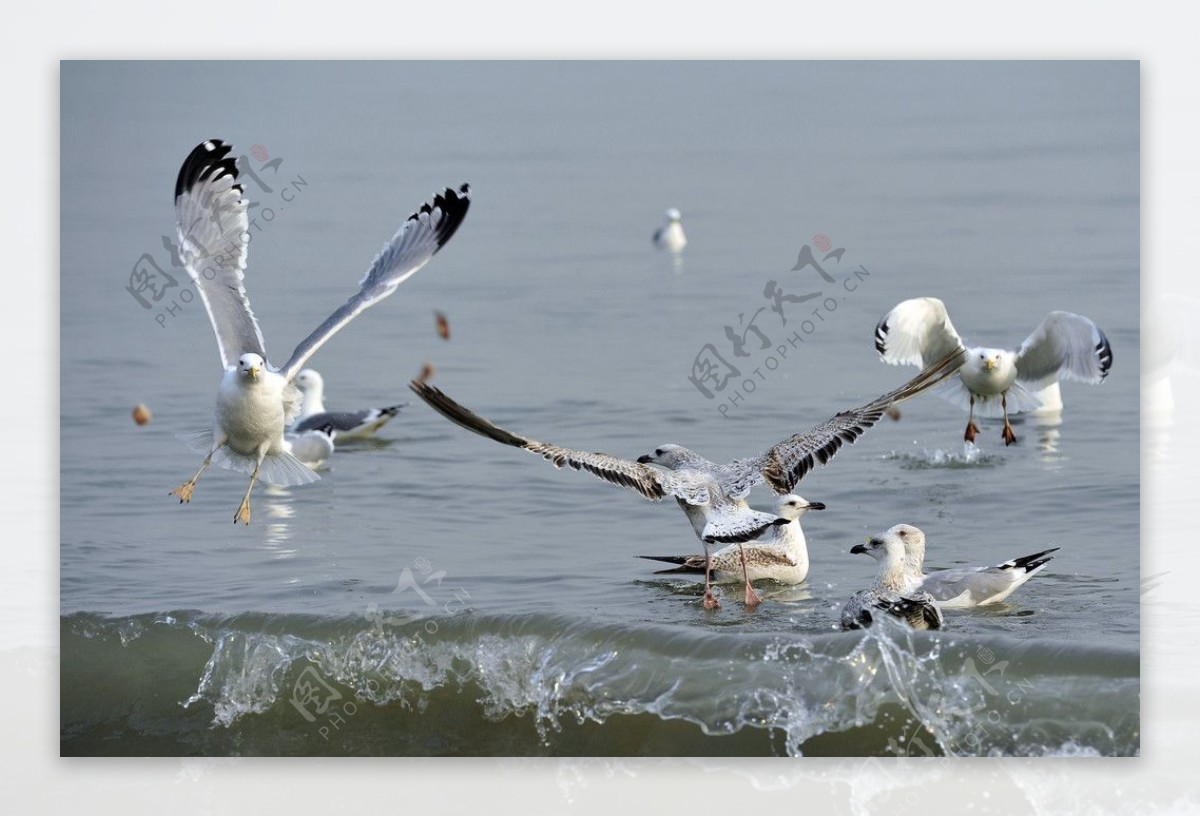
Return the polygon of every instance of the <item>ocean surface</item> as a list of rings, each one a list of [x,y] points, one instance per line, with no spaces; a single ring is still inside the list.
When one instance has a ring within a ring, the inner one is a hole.
[[[815,63],[64,64],[62,69],[61,358],[61,752],[66,755],[987,755],[1126,755],[1139,754],[1139,79],[1137,63]],[[702,609],[700,582],[661,574],[637,555],[700,552],[681,512],[458,429],[424,406],[405,386],[428,362],[435,386],[502,426],[538,439],[632,458],[672,441],[719,461],[750,455],[897,386],[917,371],[882,365],[873,347],[874,324],[900,299],[940,296],[967,341],[1015,348],[1053,308],[1090,316],[1110,338],[1116,362],[1102,386],[1064,383],[1062,417],[1017,420],[1018,445],[1004,447],[998,420],[985,420],[977,447],[962,443],[965,413],[933,395],[919,396],[806,477],[796,491],[828,508],[804,516],[812,570],[801,587],[761,586],[766,603],[749,613],[730,584],[717,611]],[[177,436],[208,424],[221,371],[209,321],[170,257],[175,172],[197,141],[216,137],[245,153],[255,206],[246,286],[275,363],[348,297],[384,240],[435,190],[469,181],[474,201],[463,228],[429,266],[341,332],[311,361],[324,375],[330,409],[412,403],[372,441],[341,446],[313,486],[255,489],[250,527],[231,524],[246,478],[210,469],[185,507],[166,495],[200,465]],[[943,633],[836,632],[841,603],[871,581],[875,564],[849,547],[900,521],[926,531],[930,567],[989,564],[1059,546],[1051,565],[1000,606],[948,614]],[[654,249],[649,238],[669,206],[681,209],[690,244],[678,258]],[[723,383],[694,376],[705,359],[730,376]],[[796,260],[806,246],[834,283]],[[129,417],[138,402],[154,413],[142,428]],[[435,332],[435,310],[448,316],[450,340]],[[133,283],[156,274],[161,299]]]

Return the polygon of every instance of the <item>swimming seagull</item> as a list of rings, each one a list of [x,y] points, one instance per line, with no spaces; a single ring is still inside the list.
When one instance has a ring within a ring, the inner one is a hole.
[[[905,559],[905,544],[897,534],[890,531],[869,538],[865,544],[857,544],[850,550],[852,554],[866,553],[876,560],[880,565],[873,588],[855,593],[841,610],[840,622],[842,630],[861,629],[870,626],[880,614],[884,614],[897,618],[915,629],[941,629],[944,623],[942,614],[934,597],[929,592],[908,589]]]
[[[289,431],[285,433],[285,445],[287,451],[302,463],[310,468],[315,469],[331,456],[335,450],[334,441],[337,432],[331,423],[326,423],[318,427],[298,432]]]
[[[279,485],[305,484],[320,478],[288,450],[284,430],[300,411],[300,395],[293,382],[310,357],[328,340],[359,313],[390,295],[400,284],[424,266],[458,229],[469,207],[468,188],[447,189],[410,216],[375,259],[354,295],[299,344],[281,369],[268,364],[263,336],[249,303],[243,282],[247,253],[248,207],[231,146],[215,138],[196,145],[181,167],[174,192],[181,256],[212,321],[224,374],[219,385],[213,427],[191,437],[189,443],[206,457],[196,475],[169,493],[189,503],[199,476],[214,460],[223,467],[250,474],[250,484],[233,520],[249,524],[251,491],[258,480]]]
[[[673,496],[687,516],[708,555],[708,544],[746,542],[756,538],[769,528],[790,521],[750,509],[744,499],[753,487],[765,481],[777,494],[787,494],[817,463],[826,464],[845,443],[852,443],[879,420],[889,406],[920,393],[954,372],[961,363],[961,352],[952,352],[899,388],[855,409],[841,412],[804,433],[791,436],[757,456],[718,465],[681,446],[668,443],[633,461],[602,453],[575,450],[527,438],[501,428],[455,402],[437,388],[416,380],[409,383],[411,389],[435,410],[454,423],[497,442],[535,452],[559,468],[565,466],[588,471],[602,480],[634,490],[652,502]],[[705,607],[719,606],[711,591],[711,570],[706,572]]]
[[[681,215],[678,209],[670,208],[665,213],[666,223],[653,233],[653,243],[660,249],[664,248],[676,253],[681,251],[687,244],[687,239],[681,224]]]
[[[327,411],[323,403],[324,383],[322,376],[311,367],[300,371],[294,382],[301,394],[301,405],[299,417],[292,429],[295,433],[319,428],[327,423],[331,424],[341,440],[363,439],[370,436],[393,418],[408,403],[402,403],[387,407],[335,412]]]
[[[802,497],[791,493],[778,497],[775,511],[779,517],[788,520],[786,524],[774,526],[757,539],[744,544],[738,543],[718,550],[708,559],[703,555],[677,556],[643,556],[639,558],[676,564],[680,567],[656,571],[657,574],[684,574],[703,573],[710,567],[716,582],[745,580],[747,605],[753,606],[759,603],[750,582],[767,579],[786,584],[799,584],[806,579],[809,568],[809,560],[804,533],[800,524],[800,517],[809,510],[823,510],[826,506],[819,502],[809,502]]]
[[[925,535],[920,529],[910,525],[901,524],[891,527],[887,533],[896,535],[903,541],[905,549],[906,586],[911,590],[920,590],[930,593],[943,608],[966,608],[996,604],[1004,600],[1015,590],[1043,569],[1052,558],[1048,554],[1058,551],[1057,547],[988,567],[953,568],[925,574],[923,568],[925,553]]]
[[[1014,403],[1012,413],[1038,408],[1039,400],[1029,392],[1043,389],[1063,378],[1098,384],[1107,376],[1113,361],[1112,349],[1104,333],[1090,319],[1070,312],[1052,311],[1017,350],[965,346],[952,324],[942,300],[926,296],[901,302],[880,321],[875,330],[875,345],[885,363],[923,366],[925,361],[937,359],[954,349],[968,352],[958,380],[947,382],[938,394],[970,410],[964,440],[973,443],[979,431],[973,419],[977,402],[982,413],[996,414],[994,398],[998,397],[1004,421],[1002,436],[1007,446],[1017,440],[1008,419],[1010,398]]]

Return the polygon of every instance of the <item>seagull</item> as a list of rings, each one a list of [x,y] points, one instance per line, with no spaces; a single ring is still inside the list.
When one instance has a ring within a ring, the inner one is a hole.
[[[680,252],[687,245],[687,239],[681,224],[681,215],[678,209],[670,208],[665,213],[666,223],[653,233],[653,243],[660,249],[664,248],[676,253]]]
[[[923,366],[925,361],[937,359],[954,349],[967,351],[967,356],[958,380],[949,382],[938,393],[970,410],[964,440],[973,442],[980,430],[973,420],[976,403],[980,404],[982,413],[995,410],[994,398],[999,397],[1004,423],[1002,435],[1007,446],[1017,440],[1008,419],[1010,398],[1014,401],[1013,413],[1038,408],[1039,402],[1034,393],[1063,378],[1098,384],[1107,376],[1113,361],[1111,346],[1103,332],[1088,318],[1066,311],[1052,311],[1017,350],[966,346],[952,325],[943,302],[936,298],[924,297],[903,301],[891,310],[878,324],[875,331],[875,346],[885,363]]]
[[[458,404],[439,389],[416,379],[408,385],[429,406],[452,422],[494,441],[535,452],[559,468],[565,466],[587,471],[601,479],[635,491],[652,502],[673,496],[686,514],[708,555],[708,544],[747,542],[759,537],[770,527],[788,524],[790,520],[752,510],[744,500],[753,487],[765,481],[777,494],[787,494],[818,463],[825,464],[846,443],[852,443],[868,428],[875,424],[889,406],[922,392],[955,372],[962,361],[960,352],[952,352],[902,386],[858,408],[841,412],[806,432],[789,437],[759,455],[718,465],[679,445],[667,444],[634,460],[557,446],[512,433]],[[711,570],[706,571],[704,607],[719,606],[711,591]]]
[[[285,433],[285,442],[286,450],[303,464],[314,470],[330,457],[335,449],[334,440],[337,433],[332,423],[325,423],[319,427],[297,432],[289,431]]]
[[[865,544],[857,544],[850,550],[852,554],[867,553],[880,564],[874,587],[855,593],[841,610],[840,622],[842,630],[861,629],[870,626],[881,613],[897,618],[915,629],[941,629],[944,623],[942,614],[934,597],[928,592],[908,588],[905,558],[905,545],[900,536],[890,531],[869,538]]]
[[[786,584],[800,584],[808,575],[809,563],[805,537],[799,521],[802,514],[812,510],[824,510],[826,506],[819,502],[809,502],[798,495],[789,493],[779,497],[776,506],[777,516],[788,520],[786,524],[774,526],[757,539],[745,544],[739,543],[718,550],[708,559],[703,555],[677,556],[641,556],[640,558],[676,564],[681,566],[655,572],[661,574],[690,573],[704,573],[709,566],[717,582],[745,580],[747,605],[757,605],[757,595],[749,584],[753,581],[767,579]]]
[[[299,417],[292,429],[295,433],[319,428],[327,423],[331,424],[341,440],[363,439],[370,436],[393,418],[407,402],[381,408],[363,409],[353,411],[331,412],[326,410],[323,402],[324,384],[322,376],[315,369],[305,368],[298,373],[294,383],[301,393],[301,405]]]
[[[1059,550],[1057,547],[988,567],[953,568],[925,574],[923,568],[925,553],[925,535],[918,527],[900,523],[886,532],[899,537],[905,546],[906,585],[908,589],[925,591],[933,596],[943,608],[966,608],[996,604],[1004,600],[1015,590],[1043,569],[1052,558],[1049,554]]]
[[[219,384],[213,426],[188,439],[193,448],[206,454],[199,471],[169,494],[189,503],[199,477],[214,460],[225,468],[251,474],[249,486],[233,519],[249,525],[251,492],[258,479],[277,485],[305,484],[320,478],[288,450],[284,429],[300,412],[301,397],[293,382],[307,361],[324,343],[362,311],[387,297],[405,280],[422,268],[459,228],[469,207],[468,185],[446,190],[412,214],[377,256],[353,296],[298,345],[282,368],[268,364],[264,340],[243,284],[249,234],[248,205],[230,144],[214,139],[197,144],[181,166],[174,191],[181,257],[211,320],[224,373]]]

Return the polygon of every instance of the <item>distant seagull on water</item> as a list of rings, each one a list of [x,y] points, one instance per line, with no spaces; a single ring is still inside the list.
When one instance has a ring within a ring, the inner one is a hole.
[[[657,248],[669,250],[676,253],[680,252],[687,244],[687,239],[681,223],[681,215],[679,210],[672,208],[666,211],[664,225],[654,232],[653,241]]]
[[[324,403],[324,379],[315,369],[307,368],[299,373],[294,382],[301,393],[302,399],[299,417],[291,430],[297,433],[320,428],[328,423],[332,426],[339,440],[363,439],[372,435],[393,418],[408,403],[401,403],[386,407],[332,412],[326,410]]]

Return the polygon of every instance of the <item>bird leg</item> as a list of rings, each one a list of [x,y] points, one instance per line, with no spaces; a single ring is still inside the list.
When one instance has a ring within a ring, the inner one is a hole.
[[[1004,426],[1002,434],[1006,446],[1010,445],[1016,441],[1016,436],[1009,421],[1007,413],[1006,394],[1001,394],[1002,405],[1004,420]]]
[[[178,496],[181,504],[186,502],[190,503],[197,480],[203,472],[211,463],[213,457],[218,449],[225,445],[224,440],[210,451],[203,461],[201,467],[191,479],[169,492],[169,496]]]
[[[748,575],[748,568],[744,545],[739,543],[740,556],[745,580],[745,604],[748,609],[752,610],[758,606],[762,601],[761,597],[756,593],[751,584]]]
[[[718,601],[712,593],[711,586],[711,561],[709,557],[709,548],[707,542],[703,542],[705,554],[705,591],[703,603],[704,608],[709,610],[718,608],[720,606]]]
[[[973,394],[970,397],[970,406],[968,422],[964,436],[965,442],[974,442],[980,430],[973,420],[973,413],[975,398]]]
[[[262,456],[261,453],[251,477],[250,484],[235,516],[234,521],[235,524],[240,521],[247,526],[250,520],[250,508],[249,503],[251,492],[258,477],[259,471],[261,467]]]

